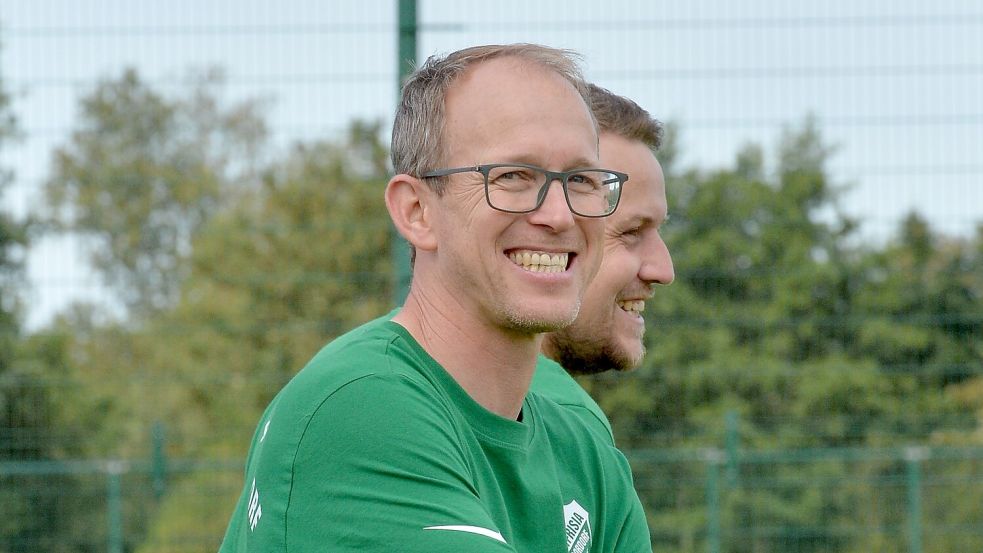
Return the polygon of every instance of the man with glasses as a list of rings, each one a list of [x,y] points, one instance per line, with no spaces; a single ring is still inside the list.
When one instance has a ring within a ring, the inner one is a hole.
[[[276,396],[260,420],[247,461],[245,486],[221,548],[223,552],[297,551],[566,552],[651,551],[648,528],[623,455],[596,436],[575,413],[528,391],[544,332],[559,330],[575,320],[585,288],[597,270],[603,245],[604,219],[616,209],[627,175],[598,167],[598,133],[580,71],[568,52],[532,45],[474,47],[429,60],[406,82],[394,123],[392,153],[396,175],[389,182],[384,196],[394,225],[416,250],[413,280],[405,305],[392,319],[380,318],[333,340]]]
[[[589,85],[592,109],[600,128],[600,158],[602,166],[617,169],[631,175],[631,181],[622,197],[617,211],[606,219],[604,254],[600,269],[588,287],[577,319],[572,325],[548,334],[543,343],[543,352],[551,359],[541,359],[531,389],[578,413],[603,439],[613,441],[613,435],[609,421],[598,405],[570,375],[595,374],[609,370],[628,371],[640,364],[645,351],[642,339],[645,327],[642,315],[645,301],[651,296],[653,286],[670,284],[675,276],[670,254],[659,232],[660,225],[667,219],[667,204],[663,171],[654,153],[661,145],[663,126],[634,102],[595,85]]]

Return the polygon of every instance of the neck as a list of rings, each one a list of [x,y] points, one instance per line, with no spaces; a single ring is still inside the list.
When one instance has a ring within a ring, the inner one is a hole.
[[[535,369],[536,359],[542,340],[542,334],[522,333],[497,325],[455,301],[447,294],[431,294],[417,286],[413,286],[403,307],[392,320],[405,328],[421,345],[462,387],[479,404],[500,416],[514,420],[518,417]]]

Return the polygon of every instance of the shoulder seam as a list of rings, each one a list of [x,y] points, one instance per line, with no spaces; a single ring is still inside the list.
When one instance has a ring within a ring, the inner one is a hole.
[[[576,403],[557,403],[561,406],[574,409],[588,413],[592,418],[600,423],[605,429],[609,438],[611,439],[611,445],[614,445],[614,440],[613,431],[610,427],[609,423],[600,417],[591,409],[583,405]]]

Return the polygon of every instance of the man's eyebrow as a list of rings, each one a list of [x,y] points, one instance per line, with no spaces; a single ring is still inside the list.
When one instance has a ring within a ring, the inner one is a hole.
[[[589,160],[585,158],[578,158],[568,165],[567,170],[582,168],[597,168],[599,164],[599,161],[595,161]]]
[[[671,217],[667,213],[663,218],[659,219],[650,215],[637,215],[623,221],[622,225],[626,228],[631,227],[643,227],[654,226],[658,228],[667,223]]]
[[[491,160],[485,163],[522,163],[539,166],[548,169],[541,164],[537,158],[528,154],[517,154],[515,155],[505,156],[501,159]],[[597,160],[591,160],[582,157],[578,157],[564,165],[559,171],[565,171],[583,168],[596,168],[598,164]]]
[[[654,223],[654,218],[648,215],[636,215],[622,221],[621,226],[625,228],[646,226]]]

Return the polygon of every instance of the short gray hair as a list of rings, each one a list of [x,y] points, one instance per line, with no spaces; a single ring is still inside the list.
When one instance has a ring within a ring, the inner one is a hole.
[[[477,46],[459,50],[443,57],[432,56],[405,81],[393,125],[391,148],[393,167],[397,174],[407,174],[418,177],[422,173],[439,168],[443,161],[444,152],[443,135],[445,120],[444,105],[447,92],[456,79],[470,67],[478,63],[501,57],[513,57],[533,62],[557,73],[572,84],[590,108],[590,95],[580,67],[580,56],[572,51],[531,44],[521,44]],[[429,179],[430,184],[439,195],[443,192],[444,179]]]

